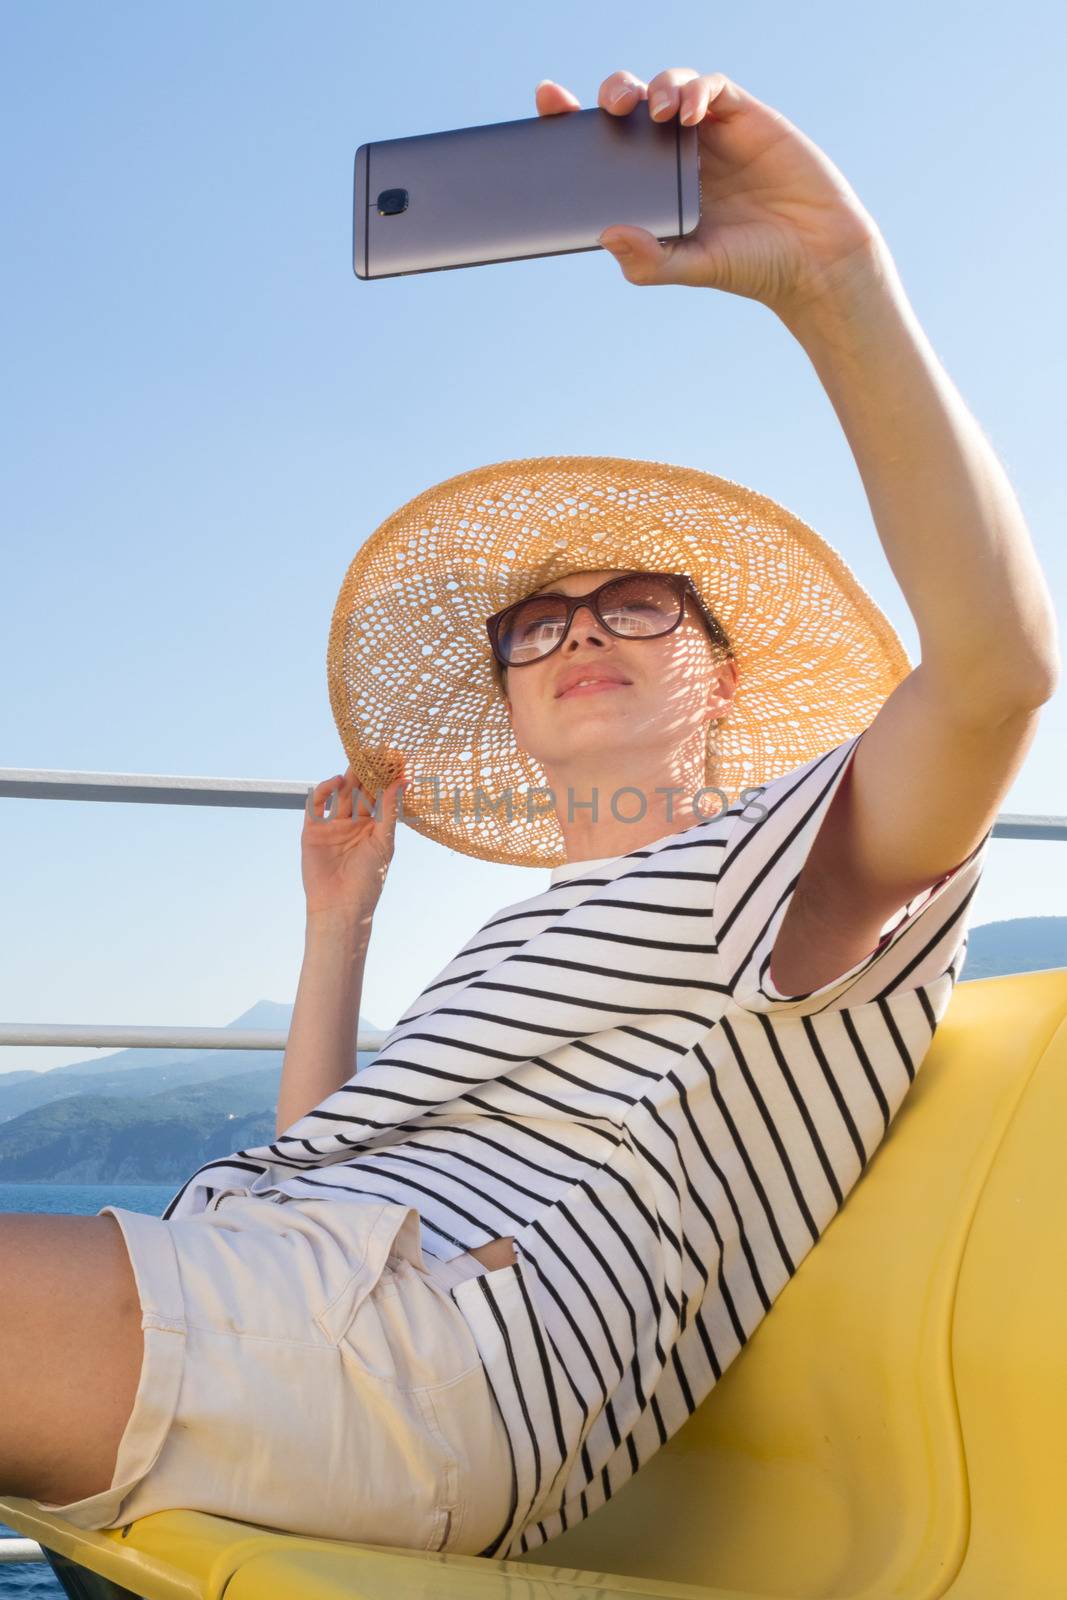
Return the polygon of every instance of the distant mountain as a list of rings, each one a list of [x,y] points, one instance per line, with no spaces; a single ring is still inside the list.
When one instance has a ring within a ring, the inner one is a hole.
[[[284,1052],[267,1050],[155,1050],[138,1048],[37,1073],[21,1071],[0,1075],[0,1182],[133,1183],[174,1183],[175,1189],[206,1161],[272,1141]],[[289,1029],[293,1006],[262,1000],[228,1026],[236,1030]],[[374,1052],[358,1051],[355,1066],[360,1071],[374,1058]],[[373,1023],[360,1016],[360,1031],[378,1031]]]
[[[275,1112],[281,1068],[280,1057],[274,1066],[232,1075],[223,1081],[185,1087],[135,1099],[99,1094],[70,1095],[27,1112],[0,1126],[0,1182],[38,1181],[76,1183],[180,1183],[206,1161],[238,1149],[270,1142],[275,1136]]]
[[[967,954],[960,981],[1067,966],[1067,916],[1037,916],[1000,920],[974,927],[970,930]]]
[[[73,1063],[40,1072],[18,1070],[0,1075],[0,1126],[30,1110],[70,1096],[107,1095],[136,1100],[167,1090],[176,1090],[249,1072],[253,1068],[271,1069],[280,1076],[282,1052],[247,1049],[208,1050],[181,1048],[130,1048],[99,1058]],[[287,1030],[291,1020],[293,1005],[261,1000],[225,1027],[231,1031]],[[360,1051],[355,1060],[359,1069],[373,1059],[373,1052]],[[359,1030],[377,1031],[376,1026],[361,1015]]]

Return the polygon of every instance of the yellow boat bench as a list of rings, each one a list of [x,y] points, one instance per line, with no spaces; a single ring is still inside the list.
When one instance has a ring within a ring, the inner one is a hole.
[[[737,1359],[684,1428],[589,1520],[521,1559],[503,1561],[304,1538],[189,1511],[164,1512],[107,1532],[84,1532],[16,1497],[0,1501],[0,1520],[86,1570],[86,1596],[131,1594],[157,1600],[601,1600],[635,1595],[695,1600],[832,1597],[836,1600],[1064,1600],[1067,1584],[1067,967],[960,984],[907,1099],[865,1174]]]

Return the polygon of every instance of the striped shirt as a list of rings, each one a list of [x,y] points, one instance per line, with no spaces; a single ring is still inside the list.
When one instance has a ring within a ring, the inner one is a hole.
[[[752,801],[618,857],[555,868],[545,889],[492,915],[402,1015],[373,1061],[270,1144],[206,1163],[177,1193],[163,1216],[200,1212],[222,1186],[270,1196],[372,1196],[417,1208],[424,1252],[448,1261],[503,1234],[515,1237],[516,1260],[449,1288],[473,1332],[511,1442],[514,1468],[510,1517],[482,1556],[514,1557],[541,1545],[599,1508],[685,1423],[739,1352],[840,1208],[889,1128],[928,1049],[965,959],[968,908],[983,869],[991,829],[964,862],[889,918],[876,947],[839,977],[806,994],[782,995],[769,977],[770,954],[805,859],[862,732],[765,786]]]

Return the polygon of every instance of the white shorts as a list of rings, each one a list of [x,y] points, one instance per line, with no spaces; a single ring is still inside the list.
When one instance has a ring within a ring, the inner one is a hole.
[[[167,1220],[107,1205],[126,1239],[141,1302],[145,1356],[132,1412],[120,1443],[114,1476],[108,1490],[66,1505],[38,1504],[83,1528],[117,1527],[166,1508],[194,1509],[298,1534],[414,1549],[483,1554],[507,1523],[514,1481],[510,1444],[470,1328],[448,1292],[448,1285],[488,1270],[469,1253],[447,1264],[421,1253],[417,1210],[358,1197],[284,1200],[224,1190],[202,1214]]]

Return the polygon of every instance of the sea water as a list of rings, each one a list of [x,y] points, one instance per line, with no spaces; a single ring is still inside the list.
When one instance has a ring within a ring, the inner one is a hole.
[[[180,1185],[74,1185],[21,1183],[0,1185],[0,1212],[94,1215],[105,1205],[112,1204],[131,1210],[159,1216]],[[65,1599],[65,1595],[46,1562],[8,1566],[0,1563],[0,1597],[5,1600]],[[22,1537],[0,1522],[0,1538]]]

